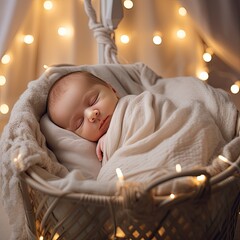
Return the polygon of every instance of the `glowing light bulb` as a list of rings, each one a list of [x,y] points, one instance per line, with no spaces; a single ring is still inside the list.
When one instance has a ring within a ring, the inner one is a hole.
[[[6,80],[5,76],[2,76],[1,74],[0,79],[0,86],[4,86],[6,82]]]
[[[175,197],[175,196],[172,192],[169,197],[172,199],[176,198]]]
[[[24,43],[28,44],[32,44],[34,40],[34,37],[31,35],[25,35],[23,39]]]
[[[120,182],[123,182],[124,178],[123,174],[120,168],[116,168],[116,173],[118,178]]]
[[[125,44],[129,43],[130,39],[129,39],[128,35],[122,35],[120,38],[121,42]]]
[[[0,107],[0,112],[3,114],[7,114],[9,110],[9,108],[7,104],[2,104]]]
[[[68,31],[66,27],[59,27],[58,30],[58,34],[61,36],[66,36],[68,33]]]
[[[212,55],[210,53],[206,52],[203,54],[203,60],[206,62],[210,62],[212,59]]]
[[[153,37],[153,43],[157,45],[160,45],[162,43],[162,39],[161,36],[157,35],[156,35],[154,36]]]
[[[206,81],[209,77],[209,75],[206,71],[202,71],[198,73],[198,78],[202,80],[202,81]]]
[[[236,94],[240,91],[239,86],[238,84],[233,84],[230,89],[233,94]]]
[[[133,2],[130,0],[125,0],[124,3],[123,3],[125,8],[127,9],[131,9],[133,6]]]
[[[45,10],[51,10],[53,7],[53,5],[52,1],[48,0],[46,0],[43,5]]]
[[[59,239],[59,234],[57,233],[55,233],[54,237],[53,235],[53,240],[55,240]]]
[[[206,180],[206,176],[202,174],[203,175],[197,176],[197,180],[200,182],[202,182]]]
[[[180,29],[179,29],[176,34],[178,35],[176,36],[180,39],[184,39],[186,36],[186,32],[184,30]]]
[[[181,170],[181,165],[180,164],[176,164],[176,172],[180,173],[182,169]]]
[[[222,155],[219,155],[218,158],[223,161],[223,162],[228,163],[229,161],[227,158]]]
[[[180,7],[178,11],[179,15],[184,16],[188,15],[187,14],[187,11],[184,7]]]
[[[7,54],[3,56],[1,60],[2,63],[4,64],[8,64],[11,60],[11,59],[10,55]]]

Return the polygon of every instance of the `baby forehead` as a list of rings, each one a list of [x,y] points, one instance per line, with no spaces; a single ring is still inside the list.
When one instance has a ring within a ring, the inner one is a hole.
[[[102,84],[106,84],[105,82],[92,74],[88,72],[74,72],[67,75],[60,79],[60,82],[62,82],[62,84],[67,86],[68,85],[82,85],[80,84],[87,85]]]

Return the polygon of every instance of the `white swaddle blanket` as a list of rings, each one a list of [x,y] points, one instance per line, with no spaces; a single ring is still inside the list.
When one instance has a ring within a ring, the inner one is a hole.
[[[176,106],[174,102],[160,94],[153,94],[147,91],[137,96],[131,95],[120,99],[113,116],[110,127],[106,135],[104,145],[104,154],[103,165],[98,176],[98,181],[106,181],[117,180],[115,169],[120,168],[124,175],[143,172],[145,173],[134,175],[130,180],[141,182],[148,182],[156,178],[175,170],[176,164],[180,164],[183,170],[190,169],[197,166],[205,166],[209,164],[213,158],[219,153],[225,142],[218,126],[209,112],[201,102],[189,100],[185,102],[182,106]],[[145,172],[148,168],[154,171]]]

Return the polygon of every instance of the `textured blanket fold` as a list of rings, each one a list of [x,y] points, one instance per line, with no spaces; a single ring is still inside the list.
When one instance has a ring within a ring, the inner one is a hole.
[[[137,96],[129,96],[121,98],[114,113],[110,127],[106,135],[104,146],[104,154],[103,165],[98,177],[98,181],[112,181],[117,179],[115,169],[119,168],[127,175],[151,169],[155,170],[142,174],[138,174],[129,179],[140,182],[149,182],[165,174],[176,171],[175,166],[179,163],[184,171],[199,166],[205,167],[210,164],[214,157],[221,153],[221,149],[226,143],[223,137],[222,132],[228,136],[230,128],[220,128],[202,102],[189,100],[178,106],[171,100],[160,94],[153,94],[147,91]],[[225,115],[223,116],[216,116],[220,122],[224,122]],[[225,126],[229,125],[226,121]],[[236,123],[232,122],[233,126]]]

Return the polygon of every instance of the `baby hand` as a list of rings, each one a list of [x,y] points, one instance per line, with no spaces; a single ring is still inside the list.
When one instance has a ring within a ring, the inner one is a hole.
[[[96,148],[96,153],[99,160],[100,161],[102,161],[103,157],[103,153],[104,141],[105,135],[103,135],[98,141]]]

